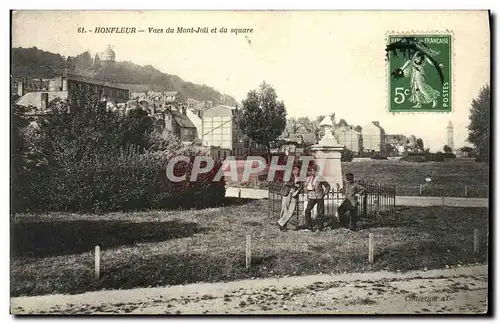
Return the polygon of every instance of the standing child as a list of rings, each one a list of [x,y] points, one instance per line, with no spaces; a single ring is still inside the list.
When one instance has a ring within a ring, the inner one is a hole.
[[[346,173],[346,180],[343,184],[342,190],[337,182],[337,189],[341,191],[345,196],[344,200],[338,209],[339,218],[340,222],[340,226],[346,226],[348,222],[349,222],[349,228],[354,231],[358,230],[357,229],[357,208],[359,204],[357,196],[365,193],[366,189],[362,186],[354,181],[354,175],[351,173]],[[348,217],[349,221],[345,219]]]

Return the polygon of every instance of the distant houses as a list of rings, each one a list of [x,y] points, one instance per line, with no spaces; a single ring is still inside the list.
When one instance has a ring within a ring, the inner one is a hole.
[[[337,128],[335,132],[338,137],[339,144],[343,145],[348,149],[356,153],[360,152],[363,147],[363,137],[362,133],[358,132],[359,131],[354,130],[353,126],[345,125],[347,126],[341,126]]]
[[[363,150],[366,152],[378,152],[383,153],[385,149],[385,137],[386,133],[384,128],[380,124],[378,121],[373,121],[367,125],[362,128],[363,144]]]
[[[52,79],[42,79],[38,86],[33,86],[33,82],[29,82],[25,79],[17,82],[17,93],[19,97],[17,104],[24,106],[31,106],[37,109],[37,113],[45,113],[48,107],[49,102],[57,98],[64,99],[72,98],[71,94],[77,91],[86,90],[93,93],[101,99],[112,105],[116,105],[126,103],[129,99],[129,90],[113,82],[93,78],[74,72],[66,72]]]

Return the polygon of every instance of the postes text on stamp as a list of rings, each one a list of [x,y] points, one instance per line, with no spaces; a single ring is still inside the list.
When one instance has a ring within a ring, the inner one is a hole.
[[[387,75],[388,89],[388,107],[390,112],[452,112],[452,37],[448,34],[422,35],[400,35],[394,34],[388,36],[388,43],[386,47],[386,53],[388,61],[388,71]]]

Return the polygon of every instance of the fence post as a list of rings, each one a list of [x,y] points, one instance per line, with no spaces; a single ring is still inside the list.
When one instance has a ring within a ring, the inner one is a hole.
[[[474,229],[474,248],[473,253],[476,254],[479,252],[479,231],[478,229]]]
[[[95,278],[98,279],[99,279],[100,275],[100,248],[97,244],[97,246],[95,246]]]
[[[249,235],[246,235],[246,269],[249,269],[251,265],[251,235],[247,234]]]
[[[241,189],[239,189],[238,194],[238,198],[241,198]]]
[[[423,190],[423,186],[421,183],[419,186],[419,195],[422,196]]]
[[[270,184],[268,188],[268,217],[272,216],[271,215],[271,188],[272,184]]]
[[[465,196],[466,198],[468,194],[467,191],[467,186],[465,183]]]
[[[374,248],[373,233],[370,233],[369,236],[369,256],[368,254],[369,263],[373,263],[374,261]]]
[[[445,206],[445,203],[444,196],[442,196],[442,206]]]

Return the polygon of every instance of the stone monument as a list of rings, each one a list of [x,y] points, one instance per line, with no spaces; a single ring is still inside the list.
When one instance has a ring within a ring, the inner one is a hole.
[[[337,182],[341,187],[343,178],[341,163],[341,153],[345,146],[340,144],[334,135],[335,127],[332,120],[328,115],[320,122],[319,126],[325,128],[325,134],[318,144],[312,146],[312,149],[316,163],[320,166],[320,174],[324,176],[326,181],[331,185],[332,189],[335,189]]]
[[[342,187],[343,181],[342,183],[343,177],[341,163],[341,152],[343,151],[344,145],[340,145],[334,134],[334,130],[335,126],[330,116],[326,116],[320,123],[319,126],[324,128],[325,134],[317,145],[311,146],[316,164],[320,167],[319,172],[330,185],[332,190],[337,193],[325,200],[325,214],[329,211],[334,211],[336,219],[339,220],[337,209],[340,205],[344,196],[337,191],[336,186],[337,182]],[[315,206],[312,211],[311,215],[314,220],[317,214],[317,206]],[[307,199],[304,199],[304,212],[307,205]],[[306,198],[305,193],[303,198]]]

